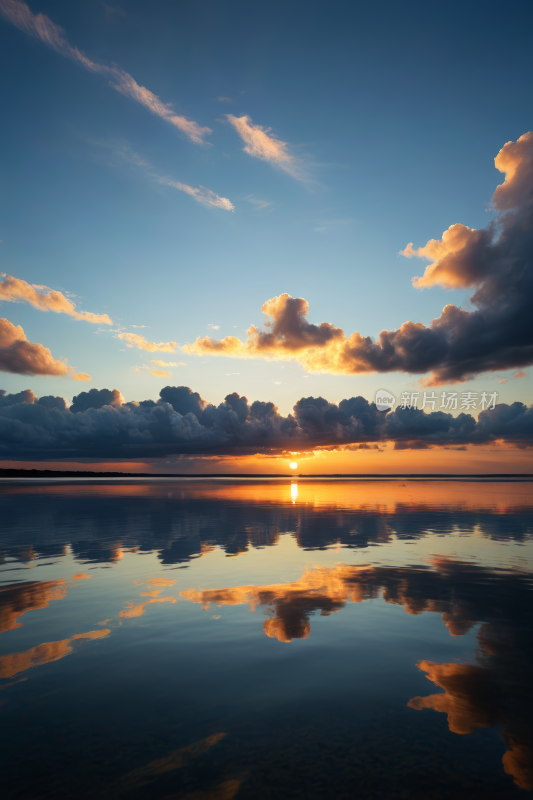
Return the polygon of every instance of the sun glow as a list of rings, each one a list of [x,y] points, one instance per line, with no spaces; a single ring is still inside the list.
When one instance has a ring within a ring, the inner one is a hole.
[[[298,465],[296,462],[291,462],[289,466],[290,466],[291,469],[297,469]]]

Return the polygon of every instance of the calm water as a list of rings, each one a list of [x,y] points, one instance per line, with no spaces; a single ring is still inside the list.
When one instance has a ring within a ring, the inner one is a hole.
[[[0,486],[0,695],[2,783],[5,798],[152,798],[190,800],[246,800],[250,798],[526,798],[533,790],[532,664],[533,487],[531,483],[364,481],[315,482],[139,481],[3,482]]]

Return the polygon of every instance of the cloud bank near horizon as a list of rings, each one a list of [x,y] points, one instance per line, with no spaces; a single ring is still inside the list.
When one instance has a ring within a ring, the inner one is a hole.
[[[426,386],[463,382],[480,373],[530,366],[533,362],[533,328],[529,317],[533,296],[533,131],[502,147],[495,160],[496,167],[505,174],[505,180],[494,192],[492,204],[498,216],[480,231],[460,224],[452,225],[439,240],[432,240],[416,251],[411,243],[400,253],[404,256],[426,258],[432,262],[421,277],[413,278],[414,287],[422,289],[435,286],[476,289],[469,300],[476,310],[468,311],[449,303],[428,327],[420,322],[406,321],[397,331],[382,330],[377,341],[356,332],[346,337],[344,330],[328,322],[315,325],[308,322],[308,302],[283,293],[262,305],[266,330],[262,331],[254,324],[248,330],[245,342],[232,335],[216,341],[207,335],[184,347],[184,351],[191,354],[280,360],[296,359],[310,372],[342,374],[401,372],[420,375],[432,373],[421,382]]]
[[[44,14],[34,15],[26,3],[19,0],[0,0],[0,12],[6,19],[20,30],[45,44],[61,55],[82,64],[88,71],[109,77],[109,85],[121,94],[134,100],[142,105],[155,115],[166,121],[178,129],[191,141],[197,144],[205,144],[205,136],[211,134],[212,130],[175,113],[171,105],[163,102],[153,93],[145,87],[139,85],[132,76],[115,65],[111,67],[96,63],[83,54],[79,49],[69,43],[62,28],[56,25]]]
[[[36,375],[62,377],[69,376],[79,381],[91,381],[90,376],[85,373],[75,373],[74,368],[68,366],[64,361],[55,359],[49,349],[38,343],[29,342],[22,327],[13,325],[10,321],[4,318],[0,318],[0,371],[20,375]]]
[[[427,414],[420,409],[398,408],[389,413],[377,411],[376,405],[359,396],[343,400],[337,405],[319,397],[301,398],[287,417],[281,416],[273,402],[251,402],[236,393],[227,395],[223,403],[215,407],[186,386],[165,386],[158,401],[126,402],[118,390],[94,389],[77,395],[69,409],[63,398],[48,397],[39,399],[29,390],[16,394],[0,393],[0,459],[111,458],[115,459],[156,458],[172,454],[245,455],[309,452],[315,449],[349,449],[369,443],[395,442],[395,449],[490,443],[502,440],[516,447],[533,447],[533,408],[517,402],[481,412],[477,421],[471,415],[463,413],[456,416],[440,411]]]

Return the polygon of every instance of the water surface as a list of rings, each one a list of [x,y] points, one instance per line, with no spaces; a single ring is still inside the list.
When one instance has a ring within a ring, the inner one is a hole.
[[[0,486],[0,702],[3,789],[13,798],[174,798],[181,800],[223,800],[257,798],[523,798],[533,791],[532,650],[533,493],[528,482],[291,481],[4,481]]]

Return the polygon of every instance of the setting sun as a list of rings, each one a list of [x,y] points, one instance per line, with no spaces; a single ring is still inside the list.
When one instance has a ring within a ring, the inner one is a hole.
[[[290,468],[294,470],[295,469],[299,466],[298,465],[296,462],[291,462],[290,464]]]

